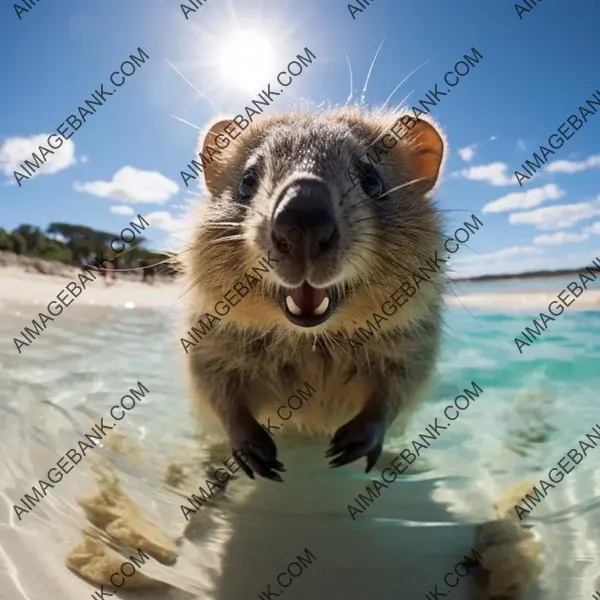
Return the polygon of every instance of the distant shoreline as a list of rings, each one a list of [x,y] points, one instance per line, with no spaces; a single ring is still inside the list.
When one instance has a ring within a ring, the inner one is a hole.
[[[82,267],[55,260],[48,260],[33,256],[16,254],[16,253],[5,251],[0,251],[0,269],[5,268],[21,269],[25,272],[52,276],[67,277],[73,277],[82,271]],[[119,278],[123,278],[127,280],[141,280],[142,276],[142,269],[138,267],[135,269],[128,268],[123,270],[117,269],[116,272]],[[174,280],[173,277],[156,272],[154,277],[159,281],[170,282]]]
[[[18,254],[6,251],[0,251],[0,268],[5,267],[21,268],[25,271],[39,273],[45,275],[71,276],[81,271],[80,267],[54,260],[48,260],[33,256]],[[451,281],[457,283],[477,283],[532,279],[549,279],[571,275],[576,275],[585,271],[585,266],[579,269],[571,269],[539,271],[533,271],[522,273],[484,275],[462,278],[452,278]],[[142,276],[140,270],[131,270],[117,271],[119,275],[134,279]],[[163,277],[157,272],[156,279],[173,280],[169,277]]]
[[[477,283],[501,281],[531,279],[550,279],[570,275],[577,275],[580,273],[585,272],[586,267],[585,266],[578,269],[569,269],[549,271],[534,271],[522,273],[510,274],[486,275],[477,276],[466,278],[460,278],[452,279],[453,282],[460,283]]]
[[[64,263],[4,252],[0,252],[0,304],[6,312],[9,303],[15,306],[9,310],[20,311],[25,303],[39,307],[48,304],[67,283],[75,280],[81,269]],[[101,306],[125,309],[137,308],[172,309],[183,305],[182,299],[185,295],[185,282],[183,277],[156,277],[153,284],[143,283],[140,271],[118,273],[117,281],[101,278],[88,285],[76,304],[76,309],[87,307],[96,310]],[[538,312],[546,308],[563,286],[557,285],[553,293],[537,291],[517,292],[500,289],[491,292],[484,287],[479,291],[476,286],[468,293],[458,293],[459,298],[452,294],[445,296],[445,304],[461,309],[467,307],[507,311],[522,310]],[[481,276],[475,283],[483,281],[500,281],[533,277],[550,279],[568,273],[577,273],[577,271],[568,270],[542,273],[495,276]],[[574,307],[575,310],[600,310],[600,290],[592,289],[581,295]]]

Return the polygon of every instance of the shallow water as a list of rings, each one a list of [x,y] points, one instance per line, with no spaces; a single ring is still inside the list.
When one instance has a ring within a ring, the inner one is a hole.
[[[281,442],[282,460],[290,472],[284,485],[240,479],[223,505],[204,512],[190,525],[182,516],[180,505],[203,477],[197,468],[206,451],[208,436],[203,432],[198,440],[183,381],[182,350],[170,331],[177,314],[159,310],[71,307],[19,356],[11,339],[35,315],[33,306],[2,305],[0,358],[2,462],[0,527],[8,598],[68,598],[89,594],[95,589],[64,567],[65,554],[80,540],[86,521],[76,497],[98,487],[91,457],[100,458],[120,479],[122,486],[148,519],[179,542],[177,564],[168,567],[153,560],[143,571],[169,584],[166,593],[147,592],[146,598],[208,598],[236,600],[257,594],[298,554],[309,548],[318,559],[286,592],[286,598],[421,598],[446,573],[436,563],[452,566],[473,545],[469,525],[492,517],[492,500],[513,483],[529,477],[543,477],[600,419],[597,407],[600,378],[600,311],[569,311],[556,319],[542,337],[520,354],[512,339],[531,322],[532,313],[453,309],[444,314],[446,332],[435,391],[412,421],[404,439],[412,439],[439,415],[453,398],[474,380],[484,391],[418,460],[410,474],[401,477],[354,523],[346,507],[364,486],[365,478],[356,467],[330,471],[321,457],[327,440]],[[600,586],[597,544],[599,528],[598,493],[600,451],[594,450],[527,516],[546,543],[540,594],[526,597],[551,599],[588,598]],[[68,449],[109,411],[139,380],[150,391],[114,429],[123,437],[120,448],[101,443],[29,513],[16,517],[13,507]],[[187,477],[178,490],[164,481],[171,464],[182,465]],[[397,435],[390,435],[386,448],[397,451],[405,447]],[[466,598],[466,584],[451,595]]]

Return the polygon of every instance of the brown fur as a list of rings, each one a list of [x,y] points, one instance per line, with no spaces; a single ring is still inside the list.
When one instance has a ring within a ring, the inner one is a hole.
[[[190,310],[185,325],[186,331],[247,273],[268,253],[272,198],[280,183],[299,169],[324,179],[336,193],[335,214],[343,238],[337,262],[340,267],[336,284],[342,299],[338,309],[325,324],[307,330],[291,325],[272,296],[280,282],[273,270],[266,274],[261,289],[257,286],[190,350],[187,359],[194,402],[199,409],[209,407],[225,428],[239,406],[247,406],[254,417],[264,423],[269,416],[280,422],[274,411],[306,380],[318,391],[286,424],[286,431],[293,427],[306,434],[331,434],[368,405],[384,409],[388,426],[400,415],[403,423],[420,401],[434,369],[440,334],[440,309],[443,275],[431,276],[435,283],[427,283],[383,325],[376,338],[354,350],[339,341],[339,336],[350,336],[379,310],[382,302],[442,248],[441,219],[429,195],[440,174],[444,141],[430,123],[423,121],[382,158],[377,168],[389,191],[386,200],[372,200],[357,186],[351,189],[347,174],[354,158],[362,156],[392,125],[400,115],[347,109],[319,114],[287,114],[275,117],[261,117],[240,135],[205,171],[207,189],[187,251],[183,254],[189,289]],[[265,176],[256,195],[246,207],[234,198],[247,161],[259,155],[264,158]],[[211,128],[204,138],[207,144],[222,129],[222,125]]]
[[[441,329],[439,313],[443,274],[426,284],[383,325],[377,336],[354,350],[340,342],[338,337],[355,333],[396,289],[440,250],[442,243],[440,216],[429,196],[441,170],[443,141],[428,124],[396,146],[377,167],[390,190],[385,205],[379,206],[357,187],[348,192],[349,181],[345,175],[353,157],[361,155],[389,129],[399,115],[340,110],[318,115],[286,115],[262,119],[249,128],[206,169],[206,199],[197,216],[197,225],[184,255],[189,288],[190,311],[185,324],[186,331],[269,252],[268,227],[276,189],[300,164],[338,191],[336,218],[344,236],[337,264],[343,266],[336,281],[342,297],[341,305],[325,324],[309,329],[298,328],[289,322],[272,296],[281,279],[276,272],[265,274],[265,282],[240,301],[200,342],[190,348],[187,358],[193,399],[203,418],[215,414],[227,431],[242,406],[248,408],[256,420],[280,422],[275,410],[305,381],[318,391],[286,422],[285,432],[293,428],[303,433],[331,435],[349,420],[377,405],[384,407],[388,427],[397,417],[401,426],[421,400],[435,365]],[[501,590],[504,597],[520,597],[522,588],[538,574],[540,566],[540,544],[500,515],[499,520],[478,527],[477,548],[483,553],[486,576],[478,578],[475,592],[478,598],[495,597]],[[255,197],[247,207],[235,200],[235,191],[248,163],[258,152],[267,157],[266,174]],[[242,516],[230,527],[238,536],[230,546],[234,554],[243,549]],[[226,122],[212,126],[203,139],[206,145],[222,129]],[[273,494],[269,493],[256,501],[262,510]],[[279,543],[280,529],[269,528],[269,532]],[[242,564],[246,566],[249,559],[242,550]],[[300,493],[294,488],[289,498]]]

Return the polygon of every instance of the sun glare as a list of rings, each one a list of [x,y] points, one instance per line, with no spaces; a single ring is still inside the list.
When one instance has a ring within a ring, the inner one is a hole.
[[[251,92],[258,92],[262,87],[267,85],[269,80],[273,75],[274,64],[273,49],[269,41],[262,35],[249,31],[239,31],[230,35],[222,41],[217,53],[217,62],[219,75],[227,83]]]

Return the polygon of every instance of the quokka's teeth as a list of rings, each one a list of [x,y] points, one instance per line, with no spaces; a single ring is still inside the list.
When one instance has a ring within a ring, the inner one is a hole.
[[[286,296],[286,305],[289,311],[293,314],[297,316],[302,316],[303,312],[301,308],[296,305],[292,297],[290,296]]]
[[[325,313],[328,308],[329,304],[329,299],[326,295],[325,297],[321,303],[313,312],[313,314],[319,316]]]

